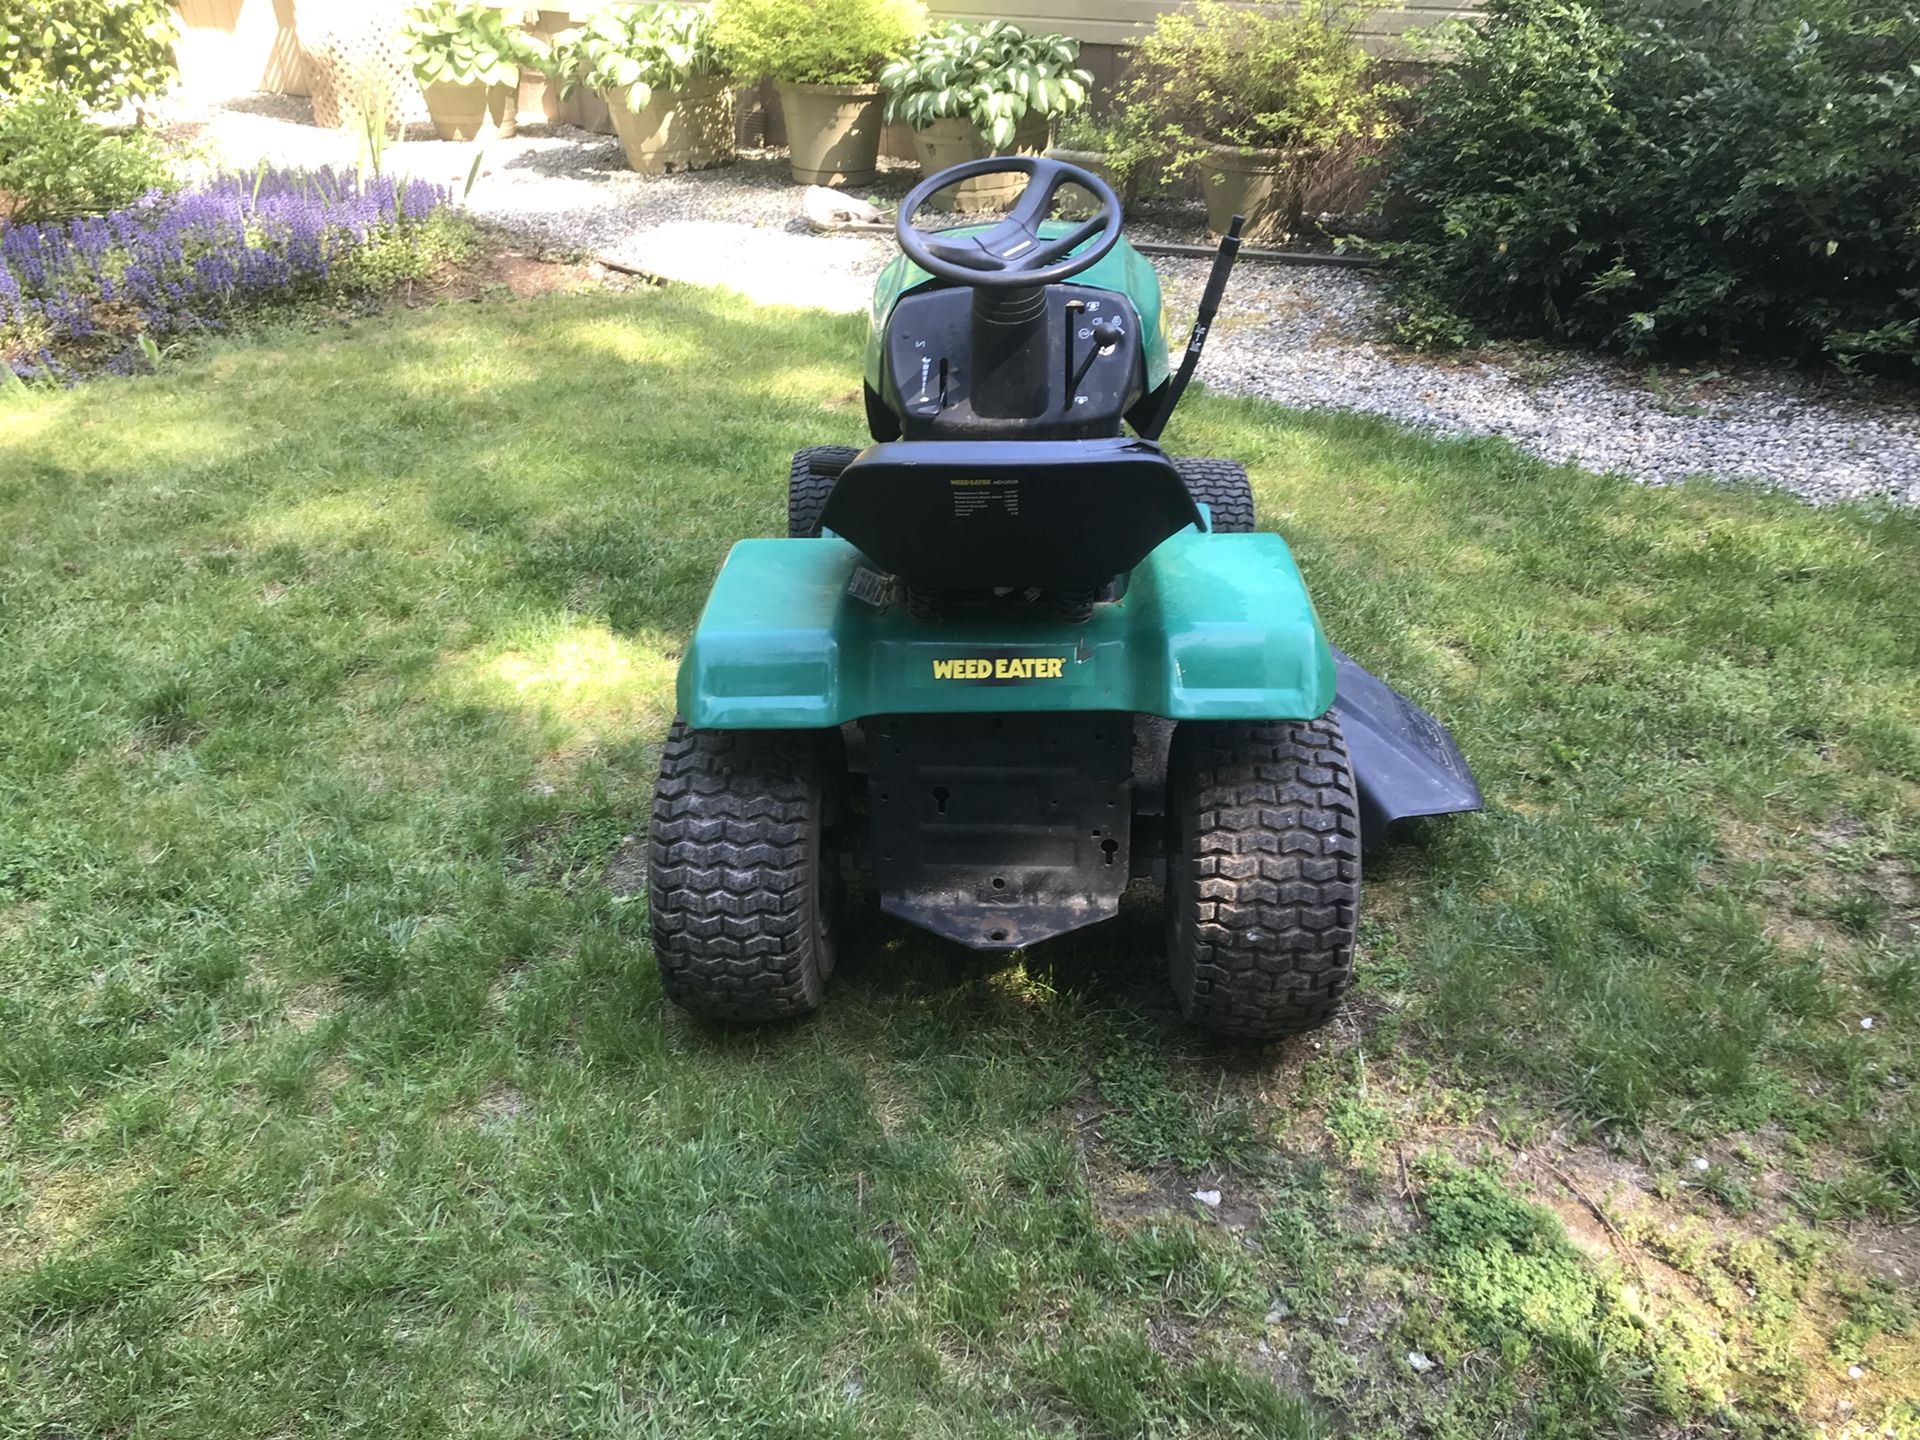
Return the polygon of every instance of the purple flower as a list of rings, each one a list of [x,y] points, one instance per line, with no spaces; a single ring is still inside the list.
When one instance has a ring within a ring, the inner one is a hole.
[[[452,202],[449,189],[434,184],[326,170],[310,172],[265,169],[250,175],[222,175],[195,189],[171,195],[152,192],[120,210],[59,223],[15,225],[0,232],[0,354],[16,372],[43,373],[55,364],[48,345],[94,339],[113,332],[114,320],[131,309],[149,335],[222,328],[233,312],[285,296],[319,291],[341,259],[370,242],[412,229]],[[127,339],[122,320],[117,338]]]

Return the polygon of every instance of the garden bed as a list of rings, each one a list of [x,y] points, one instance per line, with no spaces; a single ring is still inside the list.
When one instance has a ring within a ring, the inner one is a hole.
[[[452,210],[450,191],[430,183],[322,168],[311,173],[261,166],[249,175],[224,174],[173,193],[155,191],[120,209],[67,221],[10,225],[0,232],[0,355],[17,377],[58,378],[100,370],[124,372],[156,361],[167,345],[268,318],[284,318],[289,306],[353,303],[442,276],[477,250],[471,225]]]

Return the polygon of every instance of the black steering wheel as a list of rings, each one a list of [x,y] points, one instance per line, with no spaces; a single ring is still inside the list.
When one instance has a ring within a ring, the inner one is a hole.
[[[1122,208],[1116,193],[1102,178],[1082,168],[1041,156],[1009,155],[964,162],[927,177],[903,199],[896,217],[898,242],[908,258],[930,275],[980,289],[1021,289],[1055,283],[1091,267],[1111,251],[1122,235]],[[955,183],[984,176],[1017,173],[1029,176],[1028,184],[1007,216],[981,233],[927,232],[912,225],[912,217],[935,193]],[[1095,197],[1096,213],[1068,232],[1054,238],[1041,238],[1040,227],[1058,190],[1071,182]],[[1072,252],[1091,239],[1093,243],[1077,254]]]

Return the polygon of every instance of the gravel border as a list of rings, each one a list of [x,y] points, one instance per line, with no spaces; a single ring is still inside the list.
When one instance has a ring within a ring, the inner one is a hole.
[[[1780,486],[1816,504],[1867,498],[1920,507],[1920,395],[1883,388],[1850,388],[1786,369],[1736,365],[1647,373],[1579,352],[1505,348],[1462,359],[1418,356],[1381,340],[1379,283],[1361,272],[1246,262],[1238,268],[1201,372],[1215,389],[1261,396],[1295,407],[1367,412],[1448,435],[1496,435],[1553,462],[1568,461],[1658,485],[1701,474]],[[628,171],[615,138],[561,126],[536,125],[486,147],[466,207],[475,215],[553,249],[588,253],[680,283],[723,284],[758,302],[857,312],[865,308],[873,276],[894,250],[884,236],[814,234],[799,217],[799,189],[788,177],[782,152],[748,151],[735,166],[697,174],[650,177]],[[207,168],[353,163],[351,137],[314,126],[304,98],[259,94],[173,116],[173,133],[198,149]],[[465,188],[475,148],[438,142],[417,122],[384,156],[385,168]],[[1176,330],[1183,331],[1209,262],[1158,260]],[[1131,228],[1142,238],[1194,241],[1202,237],[1176,213],[1157,213]],[[882,202],[900,197],[918,172],[894,165],[869,191]]]

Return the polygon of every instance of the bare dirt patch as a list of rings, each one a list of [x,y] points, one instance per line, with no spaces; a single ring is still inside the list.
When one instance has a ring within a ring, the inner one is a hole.
[[[495,243],[488,245],[477,258],[431,286],[409,286],[399,299],[409,309],[437,303],[484,300],[505,294],[512,299],[527,299],[557,293],[575,293],[600,289],[625,289],[642,282],[593,259],[562,258],[514,245]]]
[[[496,1082],[474,1106],[473,1115],[482,1129],[495,1130],[509,1127],[529,1112],[532,1104],[520,1090],[506,1082]]]
[[[630,900],[645,894],[647,879],[647,845],[644,835],[627,835],[609,858],[604,875],[604,882],[610,894],[617,900]]]

